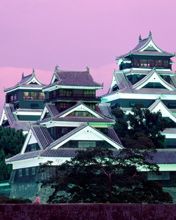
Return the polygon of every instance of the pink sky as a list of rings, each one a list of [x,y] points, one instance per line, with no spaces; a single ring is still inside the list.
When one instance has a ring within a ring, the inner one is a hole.
[[[59,65],[63,69],[84,69],[89,66],[95,79],[100,82],[104,82],[106,92],[110,83],[113,69],[115,68],[115,57],[131,50],[136,45],[140,32],[144,37],[148,35],[148,31],[152,30],[155,42],[163,49],[172,52],[176,52],[176,27],[175,29],[176,14],[175,10],[176,6],[176,0],[161,1],[157,0],[65,0],[1,0],[0,3],[0,98],[0,109],[3,104],[3,89],[13,85],[19,80],[22,72],[30,73],[32,68],[36,68],[37,76],[45,83],[49,82],[55,65]]]

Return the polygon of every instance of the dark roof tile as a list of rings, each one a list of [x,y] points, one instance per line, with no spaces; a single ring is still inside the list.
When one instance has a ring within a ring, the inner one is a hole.
[[[55,104],[47,103],[46,102],[46,107],[48,110],[51,117],[53,117],[59,114],[59,112],[56,107]]]
[[[64,85],[81,86],[102,86],[94,81],[92,77],[89,72],[90,71],[58,71],[56,74],[58,78],[58,84]]]
[[[21,160],[29,159],[34,158],[40,155],[41,151],[31,151],[33,152],[29,152],[22,154],[20,153],[10,158],[6,159],[7,164],[9,162],[11,162]]]
[[[39,145],[44,149],[54,141],[53,139],[50,135],[47,128],[39,126],[40,125],[35,125],[31,126],[31,128],[33,132],[34,135],[38,141]]]

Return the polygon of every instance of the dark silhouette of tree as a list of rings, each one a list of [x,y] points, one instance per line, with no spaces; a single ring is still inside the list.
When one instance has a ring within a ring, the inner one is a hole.
[[[16,131],[16,130],[12,128],[8,128],[0,127],[0,149],[3,149],[6,157],[10,157],[20,152],[21,149],[23,145],[25,138],[25,137],[22,132],[22,130]]]
[[[164,147],[164,143],[165,137],[161,133],[164,129],[170,127],[170,123],[167,119],[163,118],[160,112],[154,113],[152,113],[147,109],[142,110],[141,108],[137,107],[136,107],[132,109],[132,113],[125,115],[125,113],[119,108],[113,109],[112,112],[114,115],[116,119],[115,129],[121,140],[124,146],[130,148],[137,148],[150,150],[158,148],[162,148]]]
[[[44,183],[45,186],[52,186],[54,190],[48,201],[50,203],[72,202],[73,203],[86,202],[107,203],[105,202],[116,203],[139,203],[143,202],[150,203],[173,202],[171,196],[167,193],[163,191],[161,185],[147,180],[142,173],[138,171],[138,167],[143,167],[157,173],[158,168],[156,165],[148,162],[144,159],[143,154],[128,149],[124,149],[119,152],[106,148],[96,147],[94,148],[89,148],[85,150],[79,150],[74,158],[66,162],[57,168],[57,176]]]
[[[10,157],[20,152],[21,149],[25,139],[24,134],[23,136],[22,131],[17,131],[14,129],[10,128],[6,128],[0,127],[0,171],[0,181],[7,180],[9,179],[12,167],[10,166],[12,165],[6,165],[5,162],[5,158]]]

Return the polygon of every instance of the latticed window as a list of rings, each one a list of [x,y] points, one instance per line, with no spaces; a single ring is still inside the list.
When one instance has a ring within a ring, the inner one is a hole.
[[[75,111],[71,113],[67,116],[70,117],[74,116],[81,117],[94,117],[92,114],[86,111]]]
[[[95,95],[95,91],[93,90],[84,90],[84,96],[86,97],[90,97],[91,95],[91,97]]]
[[[67,96],[68,97],[72,95],[72,90],[66,89],[62,89],[60,90],[59,91],[59,95],[62,96]]]
[[[95,147],[96,147],[96,142],[94,141],[79,141],[78,143],[78,147],[81,148]]]
[[[42,92],[23,92],[23,99],[26,100],[44,100],[44,93]]]

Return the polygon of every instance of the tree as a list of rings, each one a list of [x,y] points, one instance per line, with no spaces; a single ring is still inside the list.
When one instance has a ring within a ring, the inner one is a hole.
[[[142,109],[138,107],[134,107],[131,113],[127,115],[119,108],[113,109],[112,112],[114,115],[116,119],[115,129],[121,140],[124,146],[130,148],[138,148],[142,149],[153,150],[157,148],[162,148],[164,147],[164,143],[165,137],[161,133],[164,129],[169,127],[172,125],[171,124],[167,119],[163,118],[160,112],[155,113],[151,113],[148,109]]]
[[[139,202],[150,202],[154,203],[165,202],[171,202],[172,200],[169,194],[162,191],[162,187],[158,184],[153,182],[147,181],[145,177],[138,170],[139,166],[150,170],[157,173],[158,167],[154,164],[150,163],[145,160],[142,154],[128,149],[125,149],[119,152],[111,150],[107,148],[96,147],[94,148],[89,148],[85,150],[79,150],[76,156],[69,161],[66,162],[57,168],[57,173],[55,177],[44,183],[44,186],[53,186],[54,191],[48,200],[49,203],[72,202],[93,202],[102,203],[111,202],[111,203],[118,202],[126,202],[130,203]]]
[[[7,180],[9,179],[12,168],[11,165],[6,165],[5,162],[5,158],[13,156],[18,153],[19,153],[22,147],[25,138],[22,132],[23,131],[17,131],[14,129],[10,128],[6,128],[0,127],[0,171],[1,169],[0,176],[0,181]]]
[[[0,176],[0,181],[7,180],[9,179],[11,171],[11,165],[6,165],[5,162],[5,155],[3,149],[0,149],[0,171],[1,169]]]
[[[12,128],[8,128],[0,127],[0,149],[3,149],[6,157],[10,157],[19,153],[23,145],[25,138],[25,137],[22,132],[22,130],[16,131],[16,130]]]

